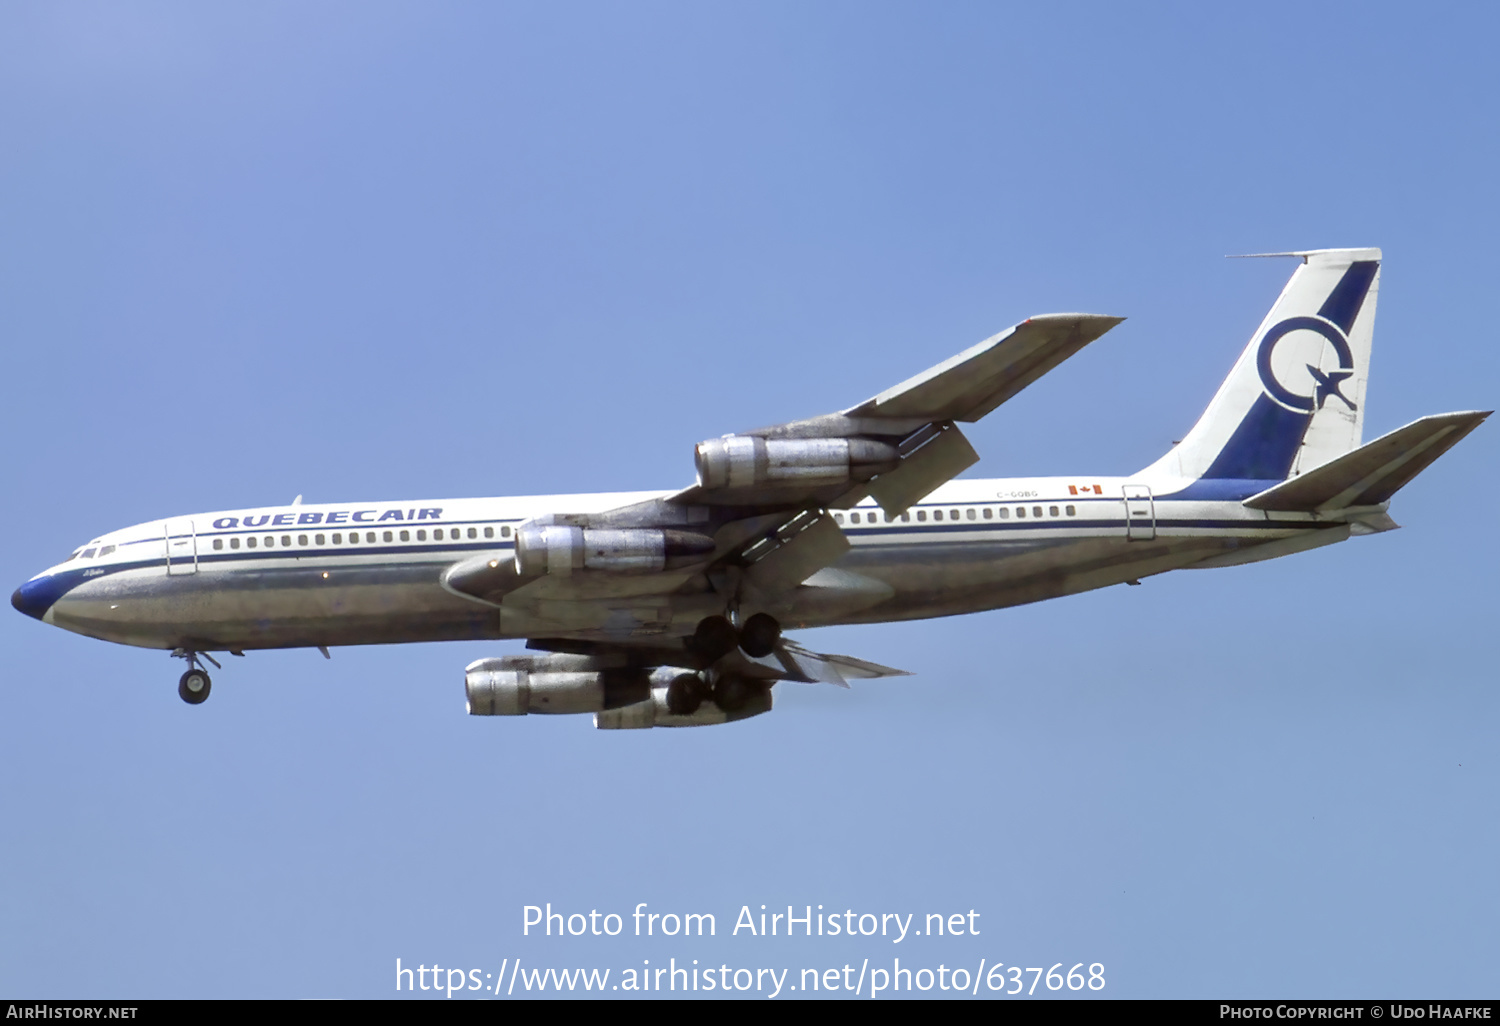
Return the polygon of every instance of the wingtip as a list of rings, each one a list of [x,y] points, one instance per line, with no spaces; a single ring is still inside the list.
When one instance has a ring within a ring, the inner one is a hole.
[[[1023,323],[1044,322],[1057,322],[1081,328],[1095,329],[1094,339],[1126,320],[1125,316],[1106,315],[1076,312],[1032,315]]]

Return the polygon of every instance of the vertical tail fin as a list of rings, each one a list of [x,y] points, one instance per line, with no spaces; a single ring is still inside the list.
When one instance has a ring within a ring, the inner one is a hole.
[[[1180,444],[1141,474],[1176,477],[1280,481],[1318,467],[1361,445],[1363,410],[1380,270],[1380,249],[1315,250],[1281,255],[1302,257],[1301,263],[1200,419]]]

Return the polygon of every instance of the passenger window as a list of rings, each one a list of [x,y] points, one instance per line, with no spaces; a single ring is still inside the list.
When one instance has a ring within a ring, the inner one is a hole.
[[[932,517],[934,521],[941,521],[943,518],[943,512],[940,508],[936,510],[932,511]]]
[[[1010,515],[1010,508],[1002,507],[998,509],[998,517],[1001,519],[1009,519]]]
[[[441,528],[433,530],[433,539],[440,541],[444,539],[444,532]]]
[[[1017,518],[1025,518],[1026,514],[1026,507],[1022,506],[1016,507],[1016,514]]]
[[[223,540],[220,538],[215,538],[213,541],[212,546],[214,550],[221,550],[223,547]]]
[[[841,513],[835,513],[834,516],[835,522],[840,525],[844,525],[845,521],[844,515]]]
[[[920,522],[925,522],[927,518],[926,511],[922,510],[918,510],[916,514],[917,520]]]
[[[385,542],[389,542],[393,541],[393,533],[390,531],[385,531],[383,534],[383,539]]]
[[[467,532],[470,539],[473,539],[477,537],[477,532],[476,528],[470,527]]]
[[[274,547],[274,537],[268,535],[264,540],[264,546],[268,548]]]
[[[901,515],[901,520],[904,522],[910,522],[910,512],[903,512]]]
[[[508,526],[503,526],[501,529],[501,533],[502,537],[509,538],[511,535],[511,528]]]
[[[491,525],[484,528],[484,538],[490,539],[494,537],[494,529]]]
[[[321,534],[315,535],[315,543],[320,546],[325,545],[325,535]]]
[[[960,519],[959,511],[955,509],[950,511],[950,519],[955,520],[955,521]]]
[[[988,520],[993,518],[993,511],[990,507],[985,507],[982,512],[983,518]]]
[[[1056,506],[1050,506],[1049,509],[1049,516],[1056,517],[1059,515],[1059,508]]]
[[[1069,505],[1065,507],[1066,515],[1071,517],[1076,515],[1076,507],[1073,505]]]
[[[290,547],[292,543],[291,536],[287,535],[288,536],[282,536],[281,543],[282,547]]]
[[[966,513],[968,520],[973,520],[977,519],[977,513],[973,507],[967,509]]]
[[[237,537],[232,537],[230,540],[230,548],[236,550],[240,548],[240,539]]]
[[[251,549],[256,548],[257,544],[257,540],[254,536],[246,538],[246,546]]]
[[[1039,518],[1043,516],[1043,509],[1039,506],[1035,506],[1032,510],[1033,516]]]
[[[416,533],[417,539],[419,542],[427,540],[427,533],[425,529],[419,529]]]
[[[850,520],[851,524],[859,524],[861,521],[861,514],[857,512],[850,513]]]
[[[402,530],[400,533],[400,540],[405,542],[410,540],[410,532],[407,530]]]
[[[298,538],[298,542],[297,542],[299,546],[306,546],[308,543],[308,535],[299,535]]]

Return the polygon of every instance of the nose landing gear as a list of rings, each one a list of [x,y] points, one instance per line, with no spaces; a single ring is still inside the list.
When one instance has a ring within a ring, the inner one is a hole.
[[[211,687],[211,680],[208,674],[200,669],[190,669],[181,676],[179,683],[178,692],[183,701],[193,705],[200,704],[208,698]]]
[[[179,696],[185,702],[192,705],[200,704],[208,698],[211,688],[211,677],[198,663],[200,656],[218,668],[222,665],[206,653],[199,653],[189,649],[177,649],[171,654],[175,658],[183,658],[189,663],[189,669],[180,677],[178,689]]]

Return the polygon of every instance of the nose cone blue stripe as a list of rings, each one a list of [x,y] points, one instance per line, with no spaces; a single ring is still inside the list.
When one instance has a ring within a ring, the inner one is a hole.
[[[35,579],[22,584],[12,595],[12,605],[19,611],[40,621],[66,589],[54,578],[49,576]]]

